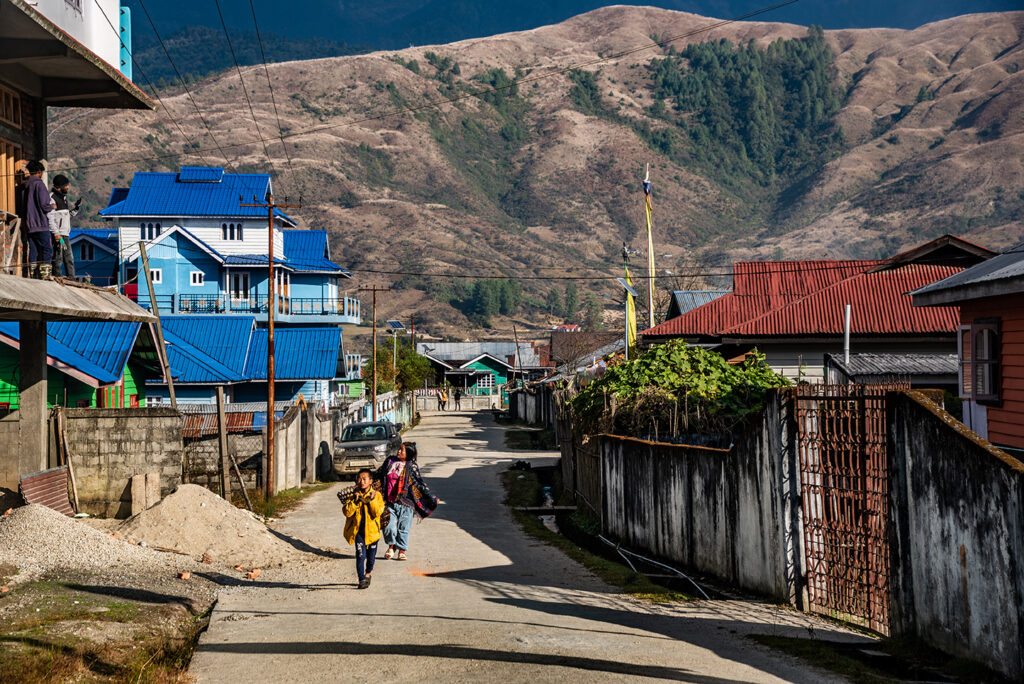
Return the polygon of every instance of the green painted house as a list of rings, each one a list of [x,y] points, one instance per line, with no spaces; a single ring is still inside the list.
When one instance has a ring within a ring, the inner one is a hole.
[[[47,393],[49,406],[108,408],[143,407],[146,401],[145,377],[159,371],[160,363],[148,327],[138,323],[116,322],[67,322],[47,323],[47,360],[48,364]],[[14,410],[18,409],[20,377],[20,328],[16,322],[0,322],[0,409]]]

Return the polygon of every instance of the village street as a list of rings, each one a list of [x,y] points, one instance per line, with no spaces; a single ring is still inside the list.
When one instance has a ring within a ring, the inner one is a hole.
[[[747,601],[703,601],[668,606],[646,603],[620,595],[562,554],[524,534],[505,510],[498,474],[516,459],[528,459],[535,465],[553,462],[552,452],[537,454],[505,449],[502,428],[486,413],[426,413],[421,424],[404,437],[420,446],[420,461],[429,484],[446,502],[434,517],[413,526],[408,562],[384,561],[381,547],[370,590],[356,591],[352,549],[342,539],[343,520],[334,487],[314,495],[276,527],[282,532],[319,548],[341,549],[340,556],[265,586],[228,589],[222,593],[189,670],[201,682],[254,681],[337,681],[354,677],[366,681],[607,681],[628,677],[699,682],[828,681],[828,676],[743,638],[750,633],[841,639],[863,638],[787,608]]]

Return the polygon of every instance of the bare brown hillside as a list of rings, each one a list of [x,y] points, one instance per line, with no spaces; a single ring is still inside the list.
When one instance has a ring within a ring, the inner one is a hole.
[[[656,237],[659,268],[674,269],[693,261],[719,266],[736,257],[877,257],[948,231],[994,247],[1005,247],[1024,237],[1024,12],[965,16],[907,31],[887,29],[824,32],[834,55],[832,75],[842,101],[832,120],[842,146],[799,178],[749,190],[723,182],[705,167],[672,160],[637,133],[644,121],[652,131],[665,123],[648,115],[654,102],[646,64],[666,51],[656,47],[584,68],[595,72],[604,113],[588,112],[570,97],[573,80],[558,70],[709,25],[713,19],[652,8],[613,6],[553,26],[446,45],[269,66],[285,137],[282,146],[262,66],[242,70],[272,157],[277,193],[303,197],[302,222],[331,231],[333,258],[358,272],[355,282],[386,281],[402,291],[382,301],[381,317],[417,312],[420,320],[442,332],[466,333],[467,319],[444,301],[452,295],[451,280],[371,273],[375,270],[521,277],[599,271],[616,275],[622,241],[643,248],[640,182],[644,164],[650,163],[655,187]],[[218,144],[207,133],[184,93],[166,92],[163,102],[195,143],[190,147],[164,113],[63,111],[51,126],[51,163],[58,167],[83,167],[71,175],[97,209],[115,185],[126,185],[134,171],[176,169],[180,163],[226,165],[232,170],[266,170],[268,165],[240,91],[238,75],[232,70],[192,87]],[[673,43],[719,40],[767,46],[774,39],[806,37],[806,27],[761,22],[732,24]],[[522,80],[508,98],[474,97],[497,67]],[[517,317],[521,326],[536,329],[557,319],[526,305]],[[554,283],[544,280],[522,280],[525,292],[539,303]],[[411,113],[370,117],[447,98],[458,102]],[[579,282],[580,292],[613,292],[608,282]],[[189,156],[111,164],[186,152]]]

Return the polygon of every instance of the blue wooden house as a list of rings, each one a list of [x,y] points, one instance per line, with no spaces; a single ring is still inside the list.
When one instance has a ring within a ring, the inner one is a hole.
[[[208,317],[243,317],[263,329],[268,321],[268,257],[270,240],[274,245],[275,321],[278,330],[310,330],[296,335],[318,336],[312,329],[335,328],[340,330],[345,325],[358,325],[361,315],[359,300],[345,295],[352,274],[331,260],[327,231],[300,229],[294,219],[277,209],[272,230],[268,235],[268,211],[242,205],[262,201],[272,190],[269,174],[237,174],[210,167],[184,167],[177,173],[136,172],[129,188],[114,188],[107,207],[99,212],[111,228],[75,230],[70,238],[79,277],[100,285],[115,285],[146,308],[151,306],[145,277],[140,275],[141,259],[139,243],[144,242],[160,315]],[[339,346],[339,370],[334,379],[341,383],[350,379],[360,360]]]

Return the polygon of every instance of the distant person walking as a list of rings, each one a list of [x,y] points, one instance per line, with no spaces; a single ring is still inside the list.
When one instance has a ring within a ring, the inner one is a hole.
[[[67,197],[69,189],[69,179],[61,173],[54,177],[50,195],[51,203],[54,208],[47,216],[50,230],[54,243],[54,255],[52,265],[53,274],[71,278],[75,277],[75,266],[73,252],[70,245],[71,218],[77,215],[81,204],[80,197],[73,206],[69,208]]]
[[[383,531],[383,538],[388,547],[384,555],[385,559],[407,560],[407,553],[413,516],[418,515],[421,519],[430,516],[442,501],[431,493],[423,480],[417,462],[417,450],[414,443],[409,442],[401,445],[397,454],[386,459],[375,474],[375,478],[381,481],[387,509],[390,515]]]
[[[442,411],[446,410],[447,406],[448,398],[448,393],[446,388],[441,390],[441,407],[440,407]]]
[[[462,393],[460,388],[456,388],[453,395],[454,401],[454,410],[461,410],[461,405]]]
[[[22,223],[26,232],[29,251],[30,276],[38,278],[50,276],[52,267],[53,247],[49,224],[47,216],[53,209],[52,200],[42,179],[44,167],[40,161],[32,160],[26,164],[27,178],[20,187],[20,194],[17,204],[22,213]]]
[[[436,394],[437,402],[437,408],[440,412],[444,408],[443,403],[444,389],[438,389]]]
[[[381,536],[380,525],[385,506],[381,494],[373,488],[372,470],[365,468],[358,472],[355,490],[346,496],[339,492],[338,496],[343,501],[343,510],[346,520],[344,535],[347,542],[355,546],[356,554],[356,567],[359,589],[369,588],[376,555],[377,543]]]

